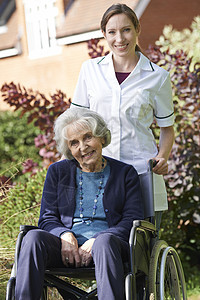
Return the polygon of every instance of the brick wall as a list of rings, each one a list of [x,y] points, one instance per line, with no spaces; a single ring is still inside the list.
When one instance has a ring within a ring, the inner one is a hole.
[[[38,90],[43,93],[47,95],[50,93],[54,93],[57,89],[59,89],[66,93],[68,97],[72,97],[77,80],[81,65],[85,60],[89,58],[88,54],[87,45],[86,43],[80,43],[72,45],[63,46],[61,55],[59,55],[38,59],[30,60],[26,54],[19,56],[0,60],[0,86],[2,86],[5,82],[8,83],[12,81],[15,83],[20,83],[27,88],[31,88],[34,90]],[[0,97],[0,110],[4,110],[9,108],[3,101]],[[102,40],[101,44],[105,44],[104,40]]]
[[[200,15],[200,0],[151,0],[148,6],[144,12],[140,20],[141,24],[141,32],[139,41],[143,49],[147,49],[149,44],[154,44],[161,34],[164,27],[166,25],[172,24],[174,28],[178,30],[182,30],[185,28],[189,28],[193,20],[194,16]]]

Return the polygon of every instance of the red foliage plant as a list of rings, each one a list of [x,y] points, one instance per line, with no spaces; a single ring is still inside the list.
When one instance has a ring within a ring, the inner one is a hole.
[[[59,157],[59,155],[57,152],[55,142],[53,138],[54,137],[53,130],[53,125],[56,118],[64,111],[69,108],[71,99],[67,99],[65,94],[59,90],[55,94],[51,95],[49,100],[44,94],[37,91],[33,91],[32,89],[27,89],[19,84],[17,85],[12,82],[2,86],[1,90],[4,101],[16,110],[20,110],[21,114],[21,118],[24,114],[28,114],[28,123],[33,122],[35,126],[39,127],[42,132],[35,140],[35,146],[40,149],[40,154],[44,161],[44,165],[48,165]],[[29,160],[24,166],[24,172],[33,171],[35,164]]]
[[[99,44],[100,40],[101,39],[92,39],[88,41],[87,45],[88,51],[88,56],[89,54],[90,58],[94,58],[103,56],[108,54],[109,52],[110,51],[105,52],[104,50],[104,46],[103,46]]]
[[[177,235],[173,232],[171,239],[176,239],[175,243],[187,256],[187,258],[191,265],[200,265],[200,243],[199,239],[200,229],[200,188],[199,184],[200,172],[200,127],[199,123],[200,115],[200,63],[196,63],[192,69],[192,58],[188,58],[186,53],[181,50],[171,54],[169,50],[165,52],[161,52],[159,47],[150,47],[148,51],[148,55],[151,60],[170,72],[171,77],[175,112],[175,126],[176,137],[169,162],[170,164],[170,171],[165,177],[167,185],[169,204],[169,211],[173,212],[173,223],[178,227]],[[166,219],[168,214],[166,211]]]

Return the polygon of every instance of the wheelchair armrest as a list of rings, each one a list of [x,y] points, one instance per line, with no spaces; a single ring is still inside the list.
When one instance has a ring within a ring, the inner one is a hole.
[[[35,229],[39,229],[38,228],[37,226],[27,225],[20,225],[20,231],[22,231],[26,233],[31,230]]]
[[[154,224],[148,221],[144,220],[134,220],[133,223],[133,227],[135,228],[139,228],[150,231],[155,232],[156,230],[156,228]]]
[[[38,227],[37,226],[27,225],[20,225],[20,231],[18,235],[17,242],[16,240],[15,253],[15,258],[17,258],[18,260],[19,253],[21,246],[22,241],[24,236],[25,236],[27,232],[34,229],[38,229]]]
[[[129,244],[131,248],[136,241],[136,235],[138,231],[145,231],[150,232],[154,235],[156,232],[156,228],[154,224],[148,221],[144,220],[134,220],[133,223],[132,229],[131,229],[129,237]]]

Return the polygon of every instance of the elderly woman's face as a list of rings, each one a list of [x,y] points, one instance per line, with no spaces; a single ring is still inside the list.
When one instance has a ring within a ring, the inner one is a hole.
[[[102,138],[100,138],[93,136],[92,132],[87,130],[87,129],[74,130],[74,128],[69,126],[66,131],[67,143],[73,157],[79,162],[80,166],[84,172],[97,172],[101,170],[102,164],[102,145],[104,142]]]

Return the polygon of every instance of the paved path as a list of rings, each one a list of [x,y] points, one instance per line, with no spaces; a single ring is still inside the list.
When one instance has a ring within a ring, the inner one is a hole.
[[[200,295],[194,295],[196,296],[192,296],[187,299],[189,300],[200,300]]]

